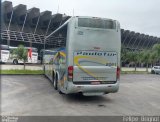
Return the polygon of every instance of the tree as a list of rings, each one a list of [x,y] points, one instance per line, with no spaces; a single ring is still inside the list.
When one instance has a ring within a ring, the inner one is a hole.
[[[122,44],[121,49],[121,65],[122,67],[125,62],[126,64],[127,58],[127,53],[128,51]]]
[[[25,64],[27,60],[27,49],[24,49],[26,48],[22,45],[19,45],[18,48],[14,49],[13,50],[12,52],[14,56],[17,60],[22,60],[24,64],[24,70],[25,68]]]
[[[152,49],[154,53],[155,53],[158,60],[160,60],[160,44],[155,44]]]
[[[121,50],[121,60],[125,62],[127,60],[126,57],[127,59],[127,54],[128,50],[122,45]]]
[[[156,63],[157,59],[157,55],[156,52],[152,51],[150,55],[150,59],[152,66]]]
[[[142,62],[143,64],[143,51],[139,51],[137,54],[137,62],[141,64]]]
[[[151,64],[151,51],[149,50],[144,50],[143,49],[141,58],[143,63],[146,63],[146,70],[148,73],[148,67],[150,62]]]
[[[127,59],[132,63],[134,63],[135,69],[136,72],[136,69],[138,61],[138,55],[139,53],[135,51],[130,51],[132,52],[128,52],[127,55]]]

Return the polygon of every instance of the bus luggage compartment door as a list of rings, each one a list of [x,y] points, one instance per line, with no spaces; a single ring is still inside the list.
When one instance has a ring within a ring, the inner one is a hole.
[[[114,82],[118,79],[116,78],[117,66],[117,54],[116,52],[112,52],[96,51],[76,51],[78,52],[74,52],[74,64],[73,77],[73,81],[74,83],[89,84],[105,84]]]

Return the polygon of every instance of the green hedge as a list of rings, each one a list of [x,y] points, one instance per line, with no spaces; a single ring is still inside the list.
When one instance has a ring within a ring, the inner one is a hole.
[[[1,69],[0,74],[16,74],[14,75],[19,74],[35,74],[39,75],[44,74],[43,70],[2,70]]]

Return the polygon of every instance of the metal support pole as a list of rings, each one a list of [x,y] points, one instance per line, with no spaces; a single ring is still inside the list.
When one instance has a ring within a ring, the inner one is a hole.
[[[135,44],[139,37],[139,34],[132,46],[132,50],[133,49]]]
[[[143,39],[145,35],[143,35],[143,36],[140,40],[138,44],[136,49],[138,49],[140,43]]]
[[[45,35],[46,37],[48,33],[48,32],[52,19],[53,18],[51,18],[48,24],[47,29]]]
[[[63,16],[62,19],[60,23],[58,29],[62,24],[63,20]]]
[[[59,12],[59,8],[60,0],[58,0],[58,4],[57,13]]]
[[[127,46],[129,49],[129,45],[132,40],[134,37],[131,37],[131,38],[128,43]],[[133,36],[134,36],[134,35],[133,34]]]
[[[156,44],[158,44],[158,39],[157,37],[150,47],[151,48]]]
[[[46,37],[48,33],[49,29],[52,19],[53,18],[51,18],[48,24],[48,25],[44,38],[45,36],[44,41],[44,51],[45,49]]]
[[[27,11],[25,17],[22,28],[20,33],[23,40],[24,41],[23,35],[22,35],[26,21],[27,15]]]
[[[152,47],[156,41],[157,40],[159,39],[157,38],[155,39],[153,39],[151,44],[150,44],[149,48],[153,48]]]
[[[121,40],[122,45],[124,43],[122,41],[123,41],[125,37],[124,36],[124,30],[123,33],[121,31],[121,38],[122,42]]]
[[[146,37],[146,39],[142,45],[142,50],[145,43],[145,41],[149,39],[149,35],[147,39]]]
[[[26,11],[26,13],[23,25],[21,31],[22,32],[23,32],[26,21],[28,13]]]
[[[9,31],[11,22],[12,22],[13,14],[13,8],[12,11],[9,23],[7,31],[8,38],[7,41],[8,46],[10,46],[10,35]]]
[[[130,34],[128,33],[122,44],[124,45],[125,41],[126,41]]]
[[[154,39],[153,39],[151,44],[149,48],[152,48],[154,45],[154,43],[155,45],[157,41],[158,43],[158,38]]]
[[[148,44],[146,46],[146,50],[148,48],[149,50],[149,44],[151,44],[152,40],[153,42],[152,37],[150,37],[149,40]]]
[[[39,15],[36,26],[34,32],[35,35],[39,22],[40,18],[40,15]]]

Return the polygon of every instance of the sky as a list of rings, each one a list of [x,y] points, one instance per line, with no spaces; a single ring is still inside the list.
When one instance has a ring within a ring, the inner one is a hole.
[[[60,13],[64,13],[71,16],[73,15],[76,16],[90,16],[108,18],[118,20],[120,23],[122,28],[126,30],[129,30],[146,34],[154,36],[160,37],[160,0],[8,0],[12,2],[13,6],[15,6],[19,4],[23,4],[27,5],[27,9],[34,7],[40,8],[41,13],[42,12],[46,10],[48,10],[52,11],[52,14]]]

